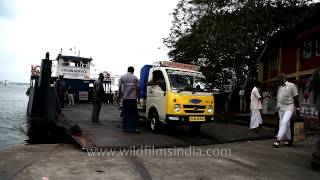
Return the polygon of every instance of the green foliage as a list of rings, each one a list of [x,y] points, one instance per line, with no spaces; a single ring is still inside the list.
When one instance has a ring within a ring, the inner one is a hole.
[[[256,72],[257,61],[266,43],[276,34],[293,27],[295,22],[295,18],[298,18],[302,8],[307,6],[309,1],[303,0],[189,0],[181,0],[172,14],[174,19],[170,34],[168,38],[164,39],[164,43],[171,49],[169,56],[178,62],[189,63],[200,65],[201,69],[211,82],[218,88],[223,89],[224,84],[244,82],[248,75],[254,77],[251,72]]]

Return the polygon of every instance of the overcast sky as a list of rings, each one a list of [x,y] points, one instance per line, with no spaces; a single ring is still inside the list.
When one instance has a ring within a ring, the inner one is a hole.
[[[124,74],[130,65],[135,66],[137,76],[141,67],[146,64],[162,60],[168,60],[168,50],[163,44],[163,38],[168,37],[172,19],[171,14],[179,0],[64,0],[0,0],[0,81],[7,80],[19,82],[29,82],[30,68],[31,64],[40,64],[42,59],[48,50],[50,53],[50,59],[55,59],[62,47],[64,53],[70,53],[68,49],[76,47],[77,52],[80,50],[80,55],[86,57],[92,57],[95,65],[94,69],[110,71],[114,74],[118,75]]]

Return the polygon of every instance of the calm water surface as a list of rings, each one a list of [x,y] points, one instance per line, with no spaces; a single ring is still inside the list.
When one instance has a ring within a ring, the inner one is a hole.
[[[27,136],[27,126],[26,113],[28,98],[25,93],[28,87],[27,85],[20,85],[10,84],[6,86],[0,83],[0,150],[16,144],[26,144]]]

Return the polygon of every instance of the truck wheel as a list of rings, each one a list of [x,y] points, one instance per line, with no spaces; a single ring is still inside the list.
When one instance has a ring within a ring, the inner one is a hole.
[[[156,132],[158,132],[160,128],[159,116],[158,115],[156,112],[153,112],[150,117],[149,119],[150,127],[151,131]]]
[[[195,124],[189,124],[189,131],[192,132],[199,132],[201,128],[201,125],[203,124],[197,123]]]

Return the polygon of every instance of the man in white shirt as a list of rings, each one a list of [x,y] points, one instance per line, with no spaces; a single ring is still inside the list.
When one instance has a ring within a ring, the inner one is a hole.
[[[259,92],[261,88],[261,83],[257,81],[251,92],[251,96],[250,97],[251,101],[250,105],[251,115],[250,127],[249,129],[250,131],[257,132],[257,129],[262,122],[261,114],[260,112],[262,108],[261,101],[262,98]]]
[[[296,113],[300,113],[300,106],[298,98],[298,91],[296,85],[287,81],[286,79],[286,75],[284,74],[279,74],[278,77],[278,81],[279,85],[277,95],[277,108],[279,116],[279,130],[277,136],[277,140],[273,143],[274,147],[279,147],[280,141],[285,141],[285,145],[291,145],[292,143],[292,139],[290,125],[290,121],[293,114],[296,109]]]
[[[119,86],[119,92],[122,92],[123,96],[122,118],[123,120],[123,127],[122,127],[124,132],[128,132],[139,133],[138,120],[137,100],[139,97],[139,83],[138,79],[134,74],[133,76],[134,70],[134,69],[131,65],[129,68],[128,66],[128,71],[125,75],[121,76]]]

